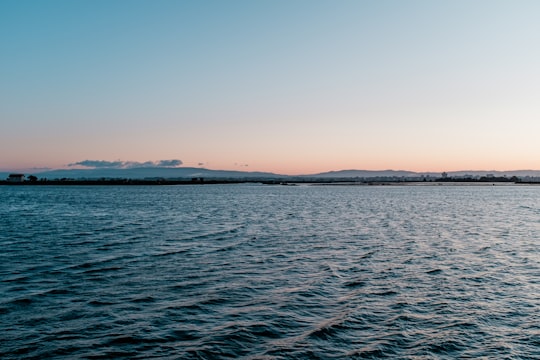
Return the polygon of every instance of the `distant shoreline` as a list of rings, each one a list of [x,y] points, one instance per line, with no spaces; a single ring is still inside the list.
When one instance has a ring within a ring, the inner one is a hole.
[[[516,185],[540,185],[540,182],[526,181],[515,181],[508,179],[468,179],[464,180],[458,179],[440,179],[429,181],[407,180],[403,179],[392,181],[385,181],[364,179],[362,180],[340,179],[271,179],[187,179],[178,180],[162,179],[111,179],[89,180],[79,180],[46,180],[30,181],[26,180],[21,182],[0,181],[0,185],[13,186],[127,186],[142,186],[185,185],[207,185],[230,184],[251,184],[278,185],[313,185],[336,186],[375,186],[373,185],[386,186],[406,185],[415,186],[462,186],[479,185],[488,186],[503,185],[507,186]]]

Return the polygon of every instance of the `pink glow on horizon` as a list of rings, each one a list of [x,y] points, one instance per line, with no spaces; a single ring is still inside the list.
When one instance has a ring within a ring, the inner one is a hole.
[[[10,56],[1,56],[0,109],[0,170],[29,172],[44,168],[59,169],[82,160],[143,161],[155,159],[181,159],[185,166],[224,170],[257,171],[296,175],[351,169],[432,172],[467,170],[505,171],[540,168],[540,80],[538,43],[540,2],[449,1],[445,2],[381,2],[347,1],[337,7],[330,1],[290,2],[251,2],[249,7],[236,2],[160,2],[158,6],[150,2],[60,2],[53,12],[46,1],[0,2],[0,13],[10,14],[0,22],[3,53]]]

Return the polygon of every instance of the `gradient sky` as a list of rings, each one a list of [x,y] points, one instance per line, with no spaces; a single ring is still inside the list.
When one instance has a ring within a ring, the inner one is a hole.
[[[1,0],[0,11],[0,169],[59,168],[81,160],[134,161],[181,159],[185,166],[297,174],[346,169],[399,169],[426,171],[540,169],[540,1],[474,1],[340,0],[158,1],[117,0],[57,1]]]

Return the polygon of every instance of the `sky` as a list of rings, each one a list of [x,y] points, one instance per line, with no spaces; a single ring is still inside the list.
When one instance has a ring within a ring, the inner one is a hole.
[[[540,1],[454,0],[450,1],[382,0],[285,0],[229,1],[101,0],[60,1],[0,0],[0,170],[67,168],[76,164],[104,163],[159,164],[166,162],[210,169],[264,171],[286,174],[306,174],[345,169],[435,171],[540,169]]]

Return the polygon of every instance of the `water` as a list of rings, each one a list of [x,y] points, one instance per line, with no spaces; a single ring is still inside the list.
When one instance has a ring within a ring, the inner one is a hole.
[[[316,186],[206,185],[158,187],[74,187],[0,186],[0,359],[60,358],[201,359],[243,358],[250,359],[331,359],[366,358],[441,359],[467,358],[540,359],[540,186]]]

